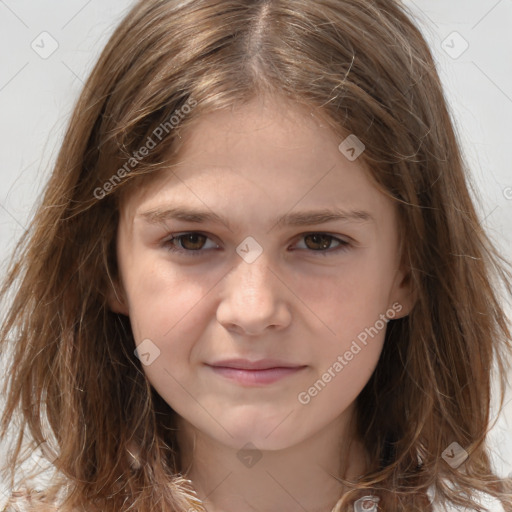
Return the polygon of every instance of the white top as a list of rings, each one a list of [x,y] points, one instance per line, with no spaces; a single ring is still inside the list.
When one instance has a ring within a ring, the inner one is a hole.
[[[504,512],[504,508],[498,500],[486,494],[480,493],[476,493],[477,500],[479,504],[486,508],[491,512]],[[451,505],[453,506],[449,506],[438,505],[433,507],[433,512],[469,512],[467,508]]]
[[[32,512],[36,510],[43,512],[46,508],[41,508],[37,503],[29,504],[23,499],[19,502],[15,504],[9,504],[9,493],[5,491],[0,484],[0,512]],[[504,512],[503,506],[495,499],[486,494],[476,493],[479,504],[487,508],[491,512]],[[446,506],[438,505],[433,507],[434,512],[469,512],[468,509],[455,506]]]

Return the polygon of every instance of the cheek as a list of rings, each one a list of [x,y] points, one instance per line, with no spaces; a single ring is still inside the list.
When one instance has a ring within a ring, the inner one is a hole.
[[[191,386],[188,380],[188,370],[192,353],[209,317],[213,314],[211,310],[206,311],[208,292],[214,287],[216,280],[212,277],[192,276],[186,272],[177,272],[164,262],[153,262],[146,260],[131,266],[131,273],[125,284],[129,297],[129,309],[130,321],[142,369],[157,392],[170,403],[172,397],[183,395],[183,389],[179,383],[186,383],[187,389]],[[195,358],[202,356],[196,353]],[[188,395],[183,399],[189,399]]]
[[[355,400],[369,380],[379,360],[384,341],[386,326],[385,322],[380,330],[376,327],[380,327],[381,321],[377,326],[373,325],[360,332],[358,336],[350,337],[344,337],[336,343],[322,344],[323,353],[321,361],[315,369],[315,374],[304,386],[300,391],[297,397],[298,403],[306,407],[311,417],[318,415],[328,420],[333,419],[348,407]]]
[[[355,337],[366,328],[373,326],[390,307],[389,299],[392,283],[392,260],[376,250],[365,249],[364,251],[356,251],[337,266],[314,272],[299,272],[289,279],[290,287],[300,300],[297,304],[300,310],[304,312],[304,316],[310,322],[315,321],[327,338],[339,348]]]
[[[160,340],[170,336],[173,331],[178,330],[184,324],[197,324],[198,318],[196,311],[201,309],[201,303],[216,282],[211,273],[199,274],[188,269],[181,269],[177,271],[175,267],[161,258],[146,259],[135,263],[131,268],[131,276],[127,281],[127,285],[130,307],[130,317],[134,334],[136,340],[147,337],[153,337]]]
[[[316,321],[319,327],[316,345],[309,350],[315,363],[315,374],[310,380],[310,386],[301,390],[306,393],[306,400],[312,399],[316,400],[316,407],[329,407],[329,403],[337,410],[346,406],[355,399],[370,378],[379,360],[383,345],[387,326],[386,315],[393,317],[395,312],[391,309],[388,301],[391,284],[392,267],[386,261],[385,255],[381,255],[367,251],[364,255],[351,259],[349,263],[340,266],[336,273],[331,273],[331,278],[316,280],[317,287],[309,277],[301,285],[297,282],[300,292],[320,322]],[[313,319],[311,312],[306,314]]]

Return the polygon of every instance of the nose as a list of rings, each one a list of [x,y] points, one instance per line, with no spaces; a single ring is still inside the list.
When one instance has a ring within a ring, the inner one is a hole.
[[[253,336],[264,333],[266,329],[280,330],[286,328],[292,319],[287,298],[291,293],[277,272],[270,268],[268,259],[263,254],[254,263],[248,263],[243,260],[237,262],[235,267],[225,278],[221,301],[217,310],[217,319],[226,329]]]

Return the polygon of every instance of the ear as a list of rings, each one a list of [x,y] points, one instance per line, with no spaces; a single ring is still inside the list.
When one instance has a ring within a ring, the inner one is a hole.
[[[396,313],[394,319],[405,317],[411,312],[417,300],[417,291],[414,285],[411,271],[402,268],[396,273],[395,278],[390,296],[390,306],[393,305],[393,309]]]
[[[107,296],[108,303],[111,311],[129,316],[129,310],[127,305],[126,294],[122,286],[116,278],[112,283],[113,284],[109,288]]]

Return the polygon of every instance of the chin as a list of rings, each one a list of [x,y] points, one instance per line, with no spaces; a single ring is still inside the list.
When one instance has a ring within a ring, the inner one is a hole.
[[[240,449],[249,443],[261,450],[281,450],[286,449],[300,442],[299,433],[296,428],[291,429],[291,423],[285,426],[282,417],[277,421],[255,421],[226,424],[226,430],[234,437],[224,436],[223,441],[231,447],[236,449]]]

